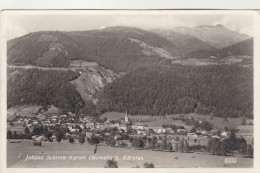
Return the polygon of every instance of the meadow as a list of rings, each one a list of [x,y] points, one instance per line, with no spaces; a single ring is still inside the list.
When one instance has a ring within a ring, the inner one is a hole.
[[[192,127],[185,125],[185,123],[180,120],[173,120],[173,118],[176,118],[180,116],[180,114],[175,114],[177,115],[156,116],[144,115],[129,115],[127,116],[131,119],[137,120],[139,121],[134,121],[133,124],[137,124],[140,123],[145,124],[149,126],[158,127],[162,126],[164,124],[173,124],[183,126],[188,129]],[[193,117],[195,119],[199,119],[203,120],[204,119],[214,124],[213,125],[213,126],[219,129],[224,129],[224,127],[233,128],[242,128],[240,129],[246,128],[243,126],[241,126],[242,118],[229,118],[225,119],[220,117],[216,117],[208,115],[203,115],[192,113],[188,113],[190,114],[182,114],[184,118],[189,118]],[[102,113],[101,118],[105,118],[113,120],[119,120],[125,117],[126,113],[112,112],[107,112],[103,114]],[[253,119],[249,119],[247,117],[246,121],[248,125],[248,123],[253,123]],[[250,127],[247,127],[252,129],[253,127],[251,124]],[[145,121],[150,121],[148,122]]]
[[[23,142],[21,143],[7,143],[7,167],[14,168],[63,168],[67,167],[88,168],[103,168],[106,164],[106,160],[100,159],[95,160],[93,157],[105,157],[109,156],[118,158],[117,160],[119,168],[126,168],[143,167],[144,162],[153,162],[156,168],[197,168],[204,167],[202,168],[225,167],[243,167],[247,168],[253,166],[253,159],[250,158],[236,157],[236,163],[231,164],[229,163],[225,163],[225,158],[234,158],[234,156],[220,156],[210,155],[206,152],[196,153],[188,153],[166,152],[159,151],[139,150],[111,147],[104,145],[99,145],[95,156],[93,153],[95,146],[86,144],[53,143],[43,143],[42,147],[33,146],[33,143],[27,142]],[[25,161],[26,156],[31,154],[46,157],[47,155],[64,156],[62,155],[71,156],[86,156],[86,160],[79,160],[75,161],[67,160],[29,160]],[[124,160],[124,156],[133,157],[144,158],[140,160]]]

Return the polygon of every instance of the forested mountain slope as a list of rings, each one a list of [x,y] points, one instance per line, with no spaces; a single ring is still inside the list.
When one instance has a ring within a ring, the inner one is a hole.
[[[188,67],[186,66],[176,65],[174,66],[159,66],[143,67],[133,72],[127,74],[108,85],[104,89],[99,95],[101,110],[103,111],[118,111],[122,112],[127,110],[130,114],[157,115],[161,115],[181,113],[187,113],[194,112],[202,114],[211,114],[223,117],[238,117],[242,116],[251,117],[253,116],[253,73],[252,68],[246,68],[235,66],[224,65],[222,66],[192,66]]]

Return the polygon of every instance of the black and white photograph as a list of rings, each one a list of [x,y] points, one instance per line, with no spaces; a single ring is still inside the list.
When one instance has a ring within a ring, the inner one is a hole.
[[[254,17],[256,13],[252,11],[185,10],[132,10],[28,11],[5,11],[4,16],[4,23],[6,47],[6,114],[5,129],[6,163],[6,168],[254,168],[254,54],[255,27]]]

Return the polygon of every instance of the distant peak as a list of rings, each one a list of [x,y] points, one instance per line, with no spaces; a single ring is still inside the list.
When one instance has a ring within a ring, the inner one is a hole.
[[[224,26],[220,24],[216,24],[218,25],[215,25],[215,27],[224,27]]]
[[[198,28],[206,28],[204,27],[213,28],[225,28],[223,25],[219,24],[215,25],[202,25],[195,27]]]

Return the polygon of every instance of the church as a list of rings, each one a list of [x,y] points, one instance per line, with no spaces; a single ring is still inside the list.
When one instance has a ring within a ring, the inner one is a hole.
[[[124,124],[129,124],[130,122],[130,117],[129,119],[128,115],[126,111],[124,120],[120,121]]]

